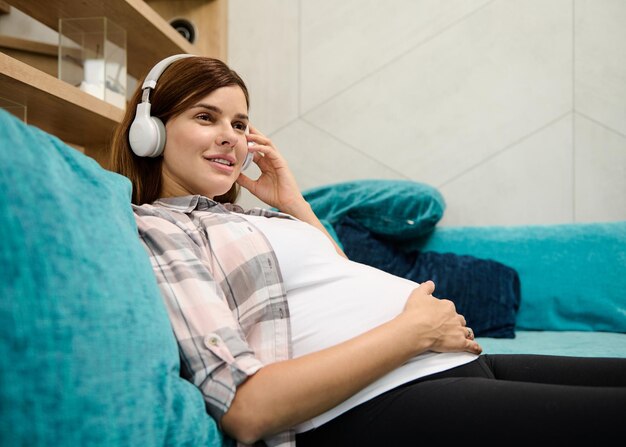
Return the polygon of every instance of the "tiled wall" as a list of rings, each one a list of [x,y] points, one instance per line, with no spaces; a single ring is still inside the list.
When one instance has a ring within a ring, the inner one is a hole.
[[[254,124],[271,137],[289,161],[302,189],[324,184],[360,178],[388,178],[411,179],[438,187],[448,204],[442,225],[531,224],[626,220],[626,0],[229,0],[229,63],[245,78],[252,95],[251,116]],[[246,193],[241,201],[247,206],[261,204]]]

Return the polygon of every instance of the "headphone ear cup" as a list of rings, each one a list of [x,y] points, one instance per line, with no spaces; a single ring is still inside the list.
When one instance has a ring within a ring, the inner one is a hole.
[[[242,170],[245,170],[249,167],[253,160],[254,156],[255,155],[251,152],[248,152],[243,164],[242,165]]]
[[[254,155],[250,150],[247,154],[245,159],[242,165],[242,171],[247,169],[253,161]],[[249,126],[246,126],[245,133],[246,135],[250,135],[250,131]],[[248,147],[252,146],[255,143],[251,142],[247,142]]]
[[[166,136],[165,127],[160,119],[156,117],[150,116],[150,103],[141,103],[138,104],[135,118],[129,129],[129,143],[131,148],[136,155],[142,157],[157,157],[161,155],[164,148]]]
[[[165,127],[162,121],[157,117],[150,117],[156,130],[155,132],[157,135],[157,140],[154,147],[154,150],[150,157],[156,157],[160,156],[163,152],[165,144],[166,138],[166,132]]]

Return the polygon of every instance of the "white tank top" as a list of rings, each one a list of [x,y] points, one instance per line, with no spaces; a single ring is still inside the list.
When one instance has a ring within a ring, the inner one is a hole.
[[[339,255],[326,235],[309,224],[289,219],[242,215],[267,237],[275,252],[280,266],[287,295],[291,321],[293,354],[294,358],[335,345],[365,332],[393,318],[401,312],[410,292],[420,284],[387,273],[363,264],[350,261]],[[474,360],[477,356],[469,353],[443,353],[425,352],[370,385],[336,407],[296,427],[298,433],[317,427],[359,404],[411,380],[458,366]]]

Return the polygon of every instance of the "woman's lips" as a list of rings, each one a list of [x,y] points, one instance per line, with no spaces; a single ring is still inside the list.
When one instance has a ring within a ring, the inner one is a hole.
[[[230,173],[233,172],[236,163],[232,156],[215,155],[215,156],[204,157],[204,159],[208,161],[211,165],[214,168],[221,171]]]

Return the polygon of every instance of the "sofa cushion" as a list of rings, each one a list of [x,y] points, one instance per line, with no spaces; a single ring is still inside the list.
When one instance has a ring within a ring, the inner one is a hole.
[[[307,190],[303,194],[319,218],[335,226],[345,215],[350,217],[374,233],[392,240],[407,240],[422,236],[431,232],[438,221],[442,218],[445,207],[443,196],[434,188],[426,184],[405,180],[388,180],[368,179],[327,185]]]
[[[607,357],[626,358],[626,334],[622,333],[593,331],[527,331],[517,330],[515,339],[504,339],[481,337],[477,339],[485,354],[531,354],[588,357]]]
[[[42,131],[26,125],[0,109],[0,226],[3,238],[0,247],[0,384],[0,445],[109,446],[168,445],[219,446],[223,441],[214,421],[206,414],[202,397],[195,387],[179,377],[179,358],[176,344],[148,258],[138,239],[130,202],[131,185],[127,179],[103,169],[94,161]]]
[[[432,279],[435,284],[435,296],[449,299],[454,302],[458,312],[462,314],[477,336],[501,338],[514,338],[516,318],[520,303],[520,282],[517,272],[511,268],[498,262],[474,257],[445,253],[410,251],[402,251],[394,244],[377,236],[349,217],[345,217],[336,225],[336,232],[343,244],[344,251],[351,260],[372,266],[397,276],[409,279],[419,283]]]
[[[519,273],[521,284],[521,303],[516,326],[521,330],[569,331],[605,331],[626,333],[626,221],[599,223],[581,223],[549,225],[471,227],[438,227],[431,236],[413,244],[413,248],[439,252],[451,252],[493,259],[512,267]]]

